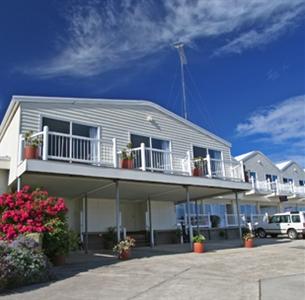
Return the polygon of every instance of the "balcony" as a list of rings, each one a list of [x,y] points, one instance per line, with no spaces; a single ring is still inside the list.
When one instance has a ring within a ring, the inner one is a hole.
[[[183,156],[171,151],[146,147],[142,143],[141,146],[127,150],[132,161],[129,165],[131,169],[147,172],[153,172],[166,174],[212,178],[240,182],[244,181],[243,165],[230,160],[214,159],[208,156],[199,160],[192,159],[189,151]],[[38,149],[40,159],[44,160],[63,161],[74,163],[85,164],[103,167],[114,168],[125,168],[122,159],[122,153],[123,149],[118,149],[117,141],[114,137],[112,140],[106,140],[86,137],[49,131],[47,126],[44,126],[43,131],[34,134],[29,138],[36,138],[40,139],[41,143]],[[19,159],[20,163],[24,159],[23,154],[25,139],[21,134],[19,141]]]
[[[287,196],[292,198],[299,197],[305,197],[305,187],[303,186],[297,186],[292,183],[282,183],[277,180],[273,182],[270,182],[270,180],[261,181],[255,180],[252,176],[251,178],[252,190],[246,194],[264,194],[268,196],[266,197],[279,196]]]

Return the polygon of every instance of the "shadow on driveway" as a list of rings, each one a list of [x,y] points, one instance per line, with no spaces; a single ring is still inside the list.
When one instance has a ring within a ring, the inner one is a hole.
[[[96,251],[86,254],[83,252],[74,252],[68,257],[65,265],[58,267],[52,267],[52,273],[54,276],[54,280],[49,282],[21,287],[17,289],[0,291],[0,295],[18,294],[45,287],[53,283],[52,282],[76,276],[81,276],[79,274],[103,267],[107,268],[108,266],[123,263],[115,257],[110,250],[104,250],[102,251]],[[192,256],[190,244],[168,244],[166,245],[159,245],[153,248],[147,247],[140,247],[132,250],[132,257],[138,259],[166,255],[172,255],[190,253]],[[239,249],[243,247],[242,242],[238,239],[236,240],[232,240],[206,241],[205,248],[207,252],[216,252],[219,250]],[[269,238],[265,239],[255,239],[255,247],[252,251],[256,248],[274,244],[290,243],[290,239]]]

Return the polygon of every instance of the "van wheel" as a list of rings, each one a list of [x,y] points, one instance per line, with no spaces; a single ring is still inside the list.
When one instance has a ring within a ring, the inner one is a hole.
[[[296,239],[297,239],[298,235],[296,231],[297,230],[291,229],[289,229],[287,233],[289,238],[293,240]]]
[[[260,228],[257,230],[258,237],[259,236],[261,238],[265,238],[266,237],[266,233],[264,229]]]

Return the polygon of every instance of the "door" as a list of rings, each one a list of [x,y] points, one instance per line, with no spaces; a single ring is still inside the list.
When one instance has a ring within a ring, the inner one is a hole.
[[[266,227],[267,234],[268,233],[272,233],[277,234],[281,233],[281,229],[280,224],[281,220],[281,216],[279,216],[275,215],[277,216],[272,216],[269,222]]]
[[[121,203],[121,211],[122,227],[126,228],[126,231],[129,232],[145,231],[146,229],[145,219],[146,207],[146,201],[136,201],[126,201]]]
[[[281,234],[286,234],[288,229],[289,228],[290,228],[291,223],[291,219],[289,215],[281,215],[280,218],[280,230]]]

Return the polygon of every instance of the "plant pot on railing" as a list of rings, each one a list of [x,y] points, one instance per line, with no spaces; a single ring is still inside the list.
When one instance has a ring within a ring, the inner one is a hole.
[[[201,157],[196,157],[198,158],[194,158],[194,167],[192,171],[192,175],[198,177],[202,177],[203,175],[203,171],[204,159]]]
[[[121,162],[121,168],[128,169],[133,169],[133,159],[122,159]]]
[[[133,161],[134,162],[132,150],[132,144],[130,143],[126,145],[127,149],[123,149],[121,153],[121,168],[128,169],[133,169],[134,165]]]
[[[25,133],[24,142],[25,140],[24,153],[24,159],[38,159],[39,155],[38,151],[40,144],[41,146],[41,141],[39,137],[33,137],[33,132],[31,131],[29,131]]]
[[[201,168],[194,168],[192,171],[192,175],[196,177],[200,177],[203,176],[203,173]]]

